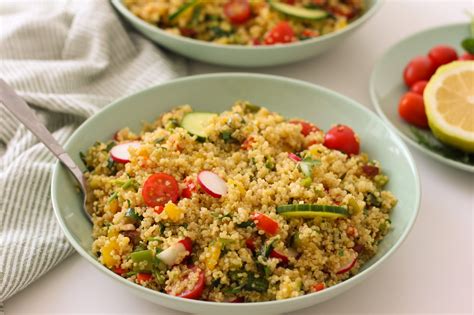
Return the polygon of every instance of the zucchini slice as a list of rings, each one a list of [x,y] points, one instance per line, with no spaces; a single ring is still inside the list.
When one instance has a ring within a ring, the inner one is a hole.
[[[336,218],[341,218],[348,217],[349,213],[347,209],[343,207],[331,205],[304,204],[291,204],[289,205],[281,205],[276,208],[277,213],[287,218],[313,218],[317,217]]]
[[[316,20],[323,19],[329,16],[329,13],[323,10],[317,9],[310,9],[302,7],[298,7],[277,1],[272,0],[268,2],[272,8],[286,15],[298,18],[310,20]]]
[[[205,129],[209,123],[210,120],[218,114],[213,113],[201,112],[191,112],[186,114],[185,115],[180,124],[181,127],[187,130],[190,134],[195,135],[202,138],[206,138],[207,136],[205,132]]]

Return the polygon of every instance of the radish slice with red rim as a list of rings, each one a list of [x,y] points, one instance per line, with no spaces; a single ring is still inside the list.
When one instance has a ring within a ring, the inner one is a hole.
[[[192,242],[189,238],[185,238],[162,251],[156,256],[162,262],[169,266],[172,266],[180,262],[178,261],[179,257],[184,258],[192,252],[188,249],[191,248],[192,251]],[[187,252],[187,255],[183,255],[184,252]]]
[[[120,144],[117,145],[113,147],[110,151],[111,158],[116,162],[121,163],[126,163],[130,162],[130,157],[129,148],[132,147],[137,148],[141,146],[140,142],[136,141],[132,141],[134,142],[128,142]]]
[[[356,263],[358,255],[356,252],[355,254],[352,260],[351,260],[344,266],[335,273],[337,274],[341,274],[349,271],[353,268]]]
[[[300,157],[293,153],[288,153],[288,157],[296,162],[300,162],[302,159]]]
[[[201,171],[198,175],[197,179],[200,185],[205,192],[215,198],[219,198],[227,193],[227,185],[225,181],[215,173],[208,171]]]

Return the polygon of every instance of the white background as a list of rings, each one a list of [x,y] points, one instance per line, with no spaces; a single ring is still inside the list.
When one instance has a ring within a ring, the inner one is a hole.
[[[410,148],[420,172],[422,188],[422,200],[420,214],[411,233],[398,251],[368,280],[348,292],[322,304],[291,314],[390,313],[472,313],[473,279],[472,255],[474,195],[474,175],[438,163]],[[386,49],[403,38],[423,29],[453,22],[468,21],[465,10],[474,11],[474,1],[432,1],[387,0],[379,12],[352,36],[341,45],[321,56],[292,65],[251,70],[255,72],[270,73],[304,80],[327,87],[346,95],[373,109],[369,99],[368,82],[373,65]],[[124,314],[182,314],[153,304],[130,294],[126,289],[101,273],[76,254],[5,303],[5,314],[91,314],[95,313]],[[189,62],[193,74],[223,71],[246,71]]]

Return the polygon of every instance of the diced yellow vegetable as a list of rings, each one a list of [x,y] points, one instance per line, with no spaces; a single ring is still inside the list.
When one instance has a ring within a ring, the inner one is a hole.
[[[113,199],[110,203],[109,205],[110,213],[111,211],[114,215],[119,209],[119,204],[117,199]]]
[[[107,242],[101,249],[101,256],[100,258],[105,265],[109,268],[112,268],[116,266],[120,263],[119,249],[119,245],[115,239],[114,239],[107,241]]]
[[[209,256],[206,256],[206,266],[209,270],[213,270],[216,266],[219,260],[222,248],[222,242],[218,241],[217,241],[213,243],[207,248]]]
[[[172,202],[170,202],[165,205],[164,210],[170,219],[170,220],[175,221],[175,222],[180,220],[182,215],[184,211]]]
[[[233,180],[229,178],[228,183],[231,185],[237,188],[242,195],[245,195],[245,189],[241,183]]]

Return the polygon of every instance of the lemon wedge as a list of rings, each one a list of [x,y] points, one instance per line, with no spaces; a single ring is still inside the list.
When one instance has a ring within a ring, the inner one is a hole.
[[[474,61],[454,61],[454,62],[441,66],[431,78],[424,91],[424,98],[425,108],[430,128],[435,136],[441,141],[467,152],[474,152]]]

